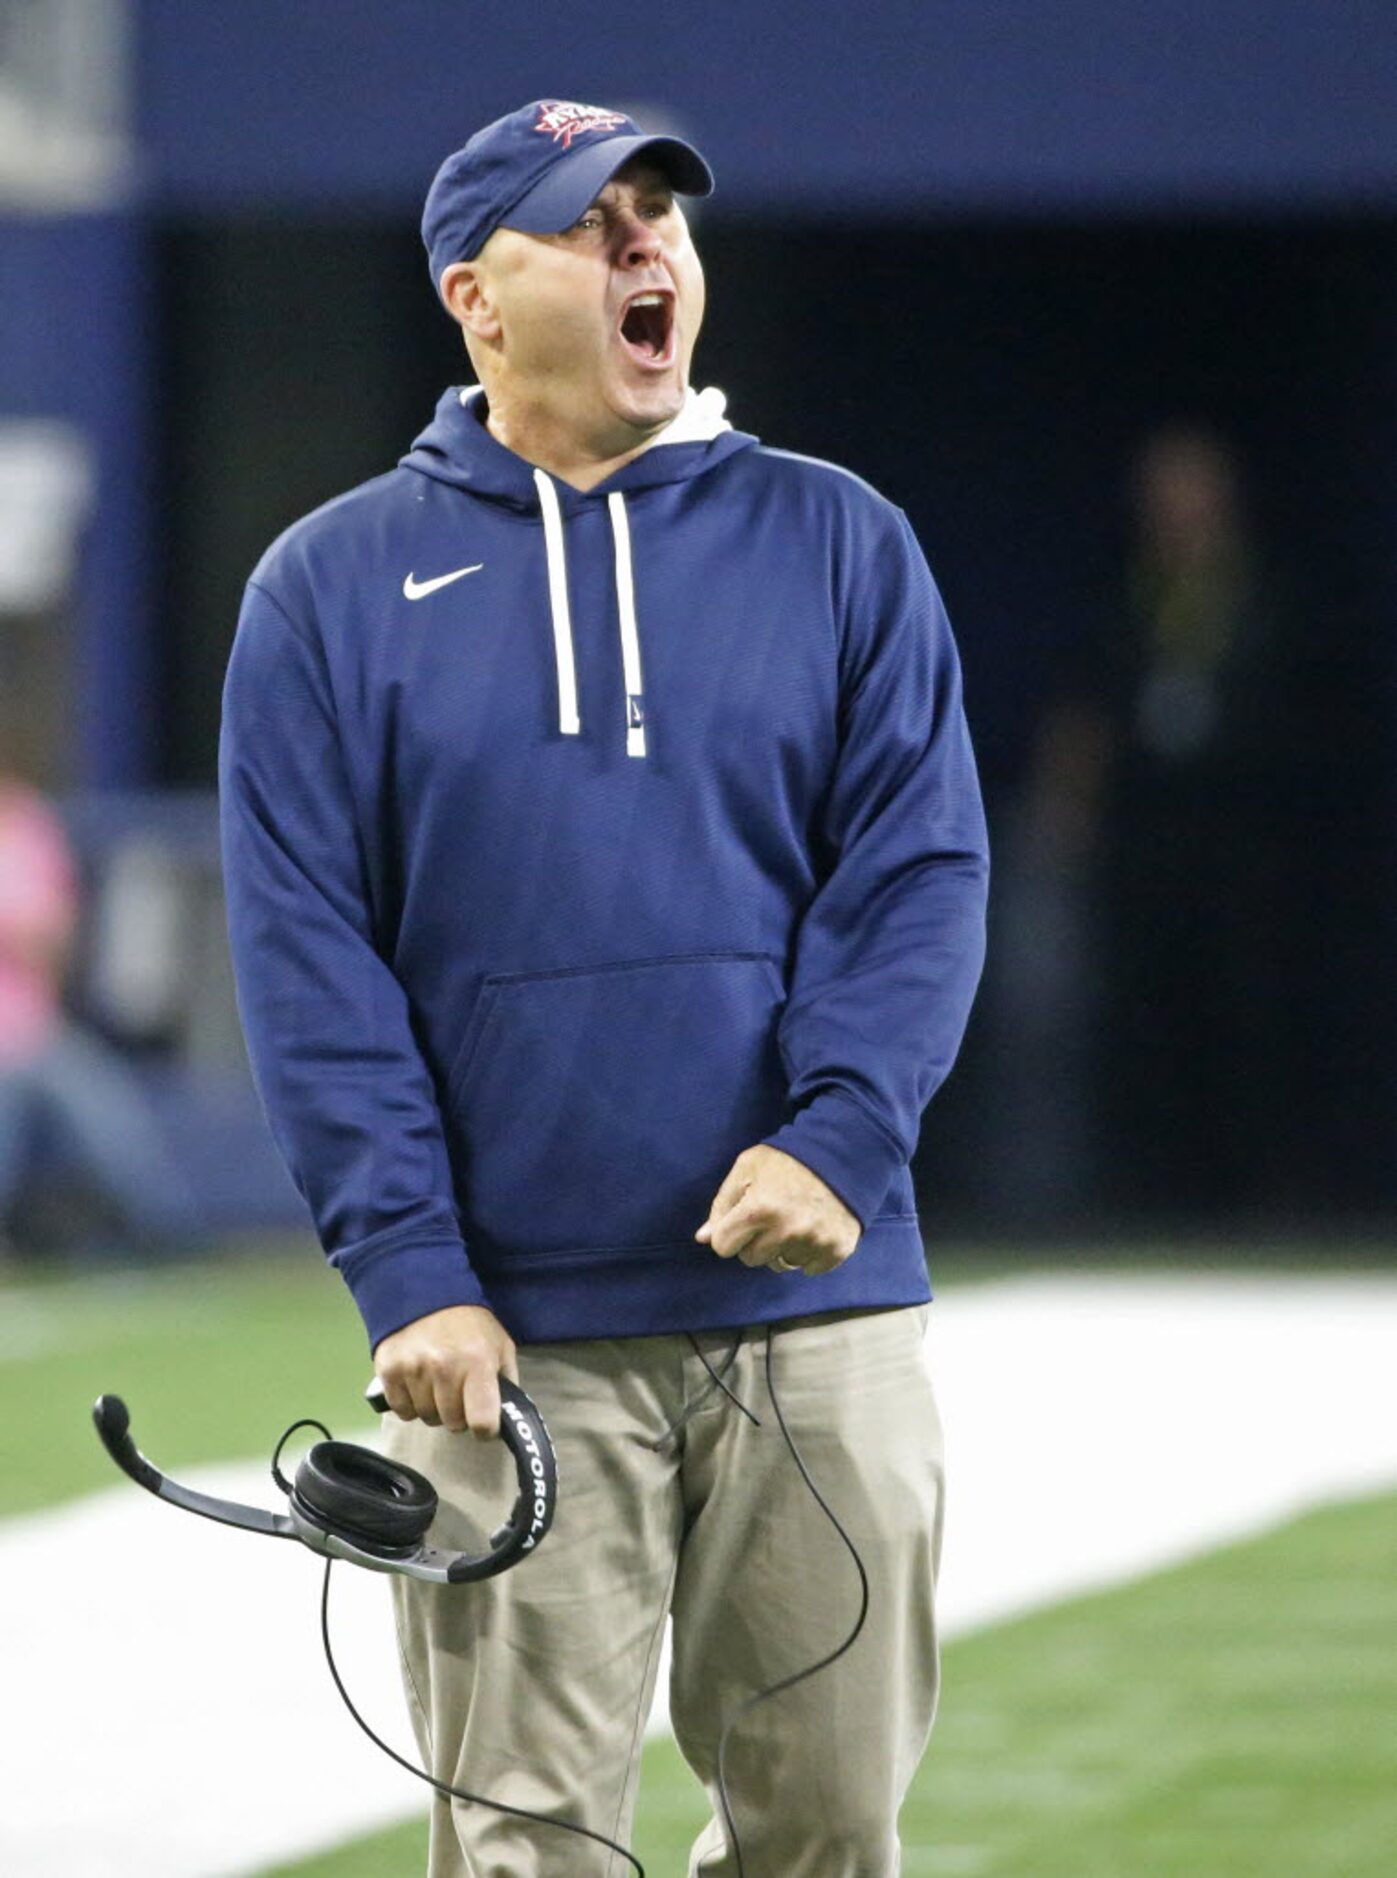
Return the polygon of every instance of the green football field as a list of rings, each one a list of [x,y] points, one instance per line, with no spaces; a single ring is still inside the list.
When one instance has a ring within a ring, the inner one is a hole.
[[[1078,1601],[949,1645],[941,1716],[902,1815],[904,1876],[978,1874],[993,1878],[1389,1878],[1397,1867],[1397,1496],[1317,1512],[1267,1536],[1116,1591]],[[647,1744],[633,1847],[651,1878],[683,1878],[686,1849],[708,1816],[704,1797],[671,1740]],[[377,1878],[424,1869],[425,1827],[413,1825],[277,1871],[303,1878]]]
[[[1397,1867],[1397,1495],[1318,1510],[1275,1532],[1135,1582],[949,1644],[941,1716],[902,1817],[903,1874],[974,1874],[1003,1878],[1387,1878]],[[112,1482],[85,1409],[103,1388],[129,1394],[143,1444],[174,1471],[200,1461],[266,1454],[290,1413],[316,1414],[350,1438],[358,1415],[349,1413],[369,1370],[354,1308],[309,1254],[141,1274],[0,1283],[0,1416],[11,1437],[0,1482],[0,1514],[33,1510]],[[647,1743],[634,1848],[652,1878],[683,1878],[686,1849],[707,1816],[704,1796],[669,1740]],[[426,1829],[419,1820],[278,1872],[333,1878],[421,1872]]]

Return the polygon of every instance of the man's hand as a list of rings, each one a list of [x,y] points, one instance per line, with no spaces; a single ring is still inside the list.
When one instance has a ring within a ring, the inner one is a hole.
[[[851,1256],[863,1231],[860,1221],[819,1176],[794,1157],[763,1143],[742,1151],[715,1195],[709,1218],[694,1236],[724,1258],[736,1256],[747,1266],[798,1270],[812,1276],[830,1273]]]
[[[404,1420],[416,1419],[460,1433],[468,1427],[477,1438],[488,1439],[499,1433],[501,1407],[497,1376],[502,1373],[519,1385],[515,1345],[497,1318],[485,1307],[459,1305],[429,1313],[382,1339],[374,1349],[374,1366],[392,1410]]]

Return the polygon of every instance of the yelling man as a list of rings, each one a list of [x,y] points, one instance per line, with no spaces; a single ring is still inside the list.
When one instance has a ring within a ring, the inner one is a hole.
[[[438,1486],[437,1543],[475,1546],[511,1499],[512,1461],[497,1441],[502,1373],[537,1401],[559,1451],[560,1507],[548,1541],[517,1569],[467,1588],[392,1580],[407,1691],[423,1755],[438,1778],[547,1817],[541,1822],[438,1798],[431,1825],[431,1878],[577,1878],[621,1870],[620,1858],[552,1821],[626,1838],[666,1617],[674,1619],[670,1711],[680,1747],[714,1803],[688,1872],[749,1878],[887,1878],[899,1868],[898,1811],[932,1729],[939,1677],[934,1597],[942,1521],[942,1436],[921,1349],[931,1292],[909,1165],[924,1108],[956,1056],[982,963],[987,845],[951,630],[906,515],[854,475],[732,429],[721,392],[689,386],[705,281],[679,198],[710,193],[712,174],[696,150],[606,109],[548,99],[499,118],[444,161],[422,223],[434,289],[462,334],[478,384],[451,388],[401,464],[304,518],[274,543],[251,576],[227,675],[219,773],[230,928],[243,1022],[265,1111],[330,1259],[352,1289],[392,1411],[389,1447]],[[867,1568],[867,1617],[840,1658],[742,1718],[717,1759],[724,1724],[744,1699],[829,1655],[857,1624],[860,1576],[783,1437],[787,1430]]]

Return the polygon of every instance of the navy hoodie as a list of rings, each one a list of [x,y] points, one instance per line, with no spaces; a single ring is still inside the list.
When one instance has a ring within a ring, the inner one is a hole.
[[[542,473],[489,435],[482,391],[452,388],[400,466],[308,515],[274,542],[250,577],[226,676],[220,749],[220,808],[231,948],[250,1061],[272,1133],[374,1343],[419,1316],[450,1304],[487,1304],[518,1343],[727,1327],[838,1308],[904,1306],[931,1296],[909,1165],[924,1107],[955,1060],[982,963],[988,856],[952,632],[906,516],[850,472],[763,446],[726,423],[721,392],[696,393],[656,443],[586,494]],[[694,1237],[736,1155],[762,1141],[798,1158],[842,1198],[863,1227],[852,1257],[813,1279],[722,1259]]]

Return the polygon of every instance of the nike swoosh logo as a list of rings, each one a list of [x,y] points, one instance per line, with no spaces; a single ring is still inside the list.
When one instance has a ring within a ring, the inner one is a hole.
[[[418,600],[459,579],[482,569],[485,564],[481,563],[454,571],[419,583],[411,572],[406,577],[403,584],[403,593],[406,598],[413,601]]]

